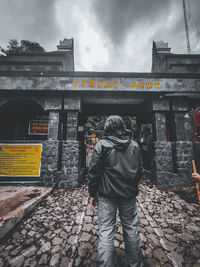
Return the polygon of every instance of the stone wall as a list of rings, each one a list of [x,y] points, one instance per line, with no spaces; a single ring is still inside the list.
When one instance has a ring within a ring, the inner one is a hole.
[[[79,183],[80,163],[80,146],[79,141],[69,140],[62,143],[62,161],[61,172],[61,176],[58,182],[58,186],[60,187],[71,186],[77,186]]]
[[[193,171],[192,170],[193,149],[193,142],[185,141],[180,141],[175,143],[176,147],[176,154],[177,166],[178,174],[179,174],[181,178],[180,185],[186,185],[184,186],[191,185],[191,175]]]
[[[156,180],[156,184],[159,186],[163,187],[167,187],[173,184],[173,177],[174,176],[173,169],[172,146],[171,142],[163,141],[158,141],[154,143],[154,172]]]
[[[188,186],[192,186],[192,181],[191,177],[192,171],[193,147],[193,143],[188,141],[169,142],[163,141],[158,141],[154,143],[154,172],[156,179],[156,183],[159,187]]]
[[[155,141],[155,146],[156,166],[156,170],[159,171],[171,171],[173,170],[172,153],[172,149],[171,142],[163,141],[157,141],[156,143]]]
[[[60,187],[72,186],[76,186],[79,184],[80,164],[80,145],[78,141],[66,141],[62,142],[56,141],[47,141],[43,143],[42,157],[41,168],[41,175],[40,179],[43,184],[48,185],[57,185]]]
[[[40,181],[47,186],[48,185],[52,185],[56,184],[56,179],[58,176],[58,169],[59,149],[59,141],[45,141],[47,142],[43,142],[41,164],[41,170]]]
[[[79,141],[68,140],[59,143],[59,141],[47,141],[43,142],[41,169],[41,174],[40,181],[46,185],[58,185],[59,187],[76,186],[80,183],[81,163],[81,153]],[[189,186],[193,185],[191,177],[192,171],[193,147],[193,143],[188,141],[166,142],[168,141],[158,141],[154,143],[153,176],[157,185],[160,187]]]

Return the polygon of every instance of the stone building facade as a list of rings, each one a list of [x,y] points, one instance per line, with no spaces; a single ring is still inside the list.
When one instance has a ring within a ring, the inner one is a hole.
[[[153,123],[153,163],[151,171],[158,186],[184,186],[191,185],[192,159],[196,158],[197,166],[200,160],[199,145],[199,138],[196,130],[198,125],[194,127],[193,114],[198,111],[200,95],[200,55],[176,55],[171,53],[168,45],[161,42],[153,44],[153,53],[152,72],[146,73],[78,72],[74,71],[74,60],[73,39],[64,39],[57,47],[57,51],[34,54],[17,54],[0,58],[0,143],[18,144],[35,143],[42,143],[41,169],[40,177],[14,177],[0,176],[0,184],[16,183],[67,186],[77,186],[83,178],[85,166],[85,147],[83,141],[83,131],[86,115],[101,114],[135,114],[139,123]],[[48,121],[48,130],[46,135],[39,135],[29,134],[30,121]]]

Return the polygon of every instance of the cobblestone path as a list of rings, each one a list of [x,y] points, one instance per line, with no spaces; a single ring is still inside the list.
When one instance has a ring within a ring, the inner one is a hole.
[[[0,243],[0,266],[58,266],[62,267],[79,266],[95,266],[97,243],[97,217],[96,212],[93,212],[88,204],[88,200],[87,187],[84,185],[79,188],[73,189],[56,189],[45,199],[36,208],[29,217],[25,218],[15,229],[15,230]],[[139,229],[145,266],[150,266],[154,267],[159,266],[178,266],[195,267],[200,266],[200,210],[197,204],[188,204],[171,191],[162,191],[145,181],[140,186],[140,194],[138,195]],[[118,218],[116,231],[115,244],[117,267],[126,266],[125,261],[125,256],[121,225]]]

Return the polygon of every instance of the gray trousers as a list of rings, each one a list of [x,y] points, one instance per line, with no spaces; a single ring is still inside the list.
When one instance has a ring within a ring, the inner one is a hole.
[[[136,200],[135,198],[127,200],[125,199],[109,199],[98,196],[98,221],[99,233],[98,252],[97,261],[99,267],[114,267],[114,238],[116,223],[116,217],[117,207],[119,210],[119,215],[121,220],[123,231],[123,235],[125,244],[125,248],[128,265],[130,267],[142,267],[142,256],[139,241],[139,236],[137,227],[138,223],[138,217],[137,213]]]

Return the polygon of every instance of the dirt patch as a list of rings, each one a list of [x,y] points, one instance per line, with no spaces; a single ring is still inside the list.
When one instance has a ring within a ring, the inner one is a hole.
[[[0,201],[0,217],[6,216],[8,213],[14,210],[23,205],[23,204],[31,199],[32,199],[39,196],[40,194],[38,190],[33,190],[33,193],[30,193],[30,191],[26,191],[20,192],[7,199]]]
[[[55,197],[60,196],[60,195],[65,193],[68,192],[73,192],[74,190],[74,188],[73,187],[69,187],[67,188],[61,188],[57,189],[59,188],[54,188],[53,192],[52,192],[54,196]]]
[[[178,188],[172,189],[173,192],[177,194],[180,198],[184,200],[188,203],[193,203],[198,204],[198,201],[196,188],[192,187],[188,187],[186,188]]]
[[[195,187],[183,187],[181,188],[177,187],[173,187],[175,188],[165,189],[167,188],[162,189],[160,188],[161,191],[170,192],[170,191],[175,193],[176,194],[182,199],[188,203],[191,203],[198,204],[197,192]]]
[[[195,186],[191,186],[193,187],[184,187],[178,188],[180,187],[166,188],[159,188],[162,192],[162,190],[166,192],[170,192],[170,191],[175,193],[182,199],[188,203],[191,203],[198,204],[197,192]],[[148,188],[153,188],[153,183],[151,181],[147,180],[145,180],[145,183],[150,187]]]

